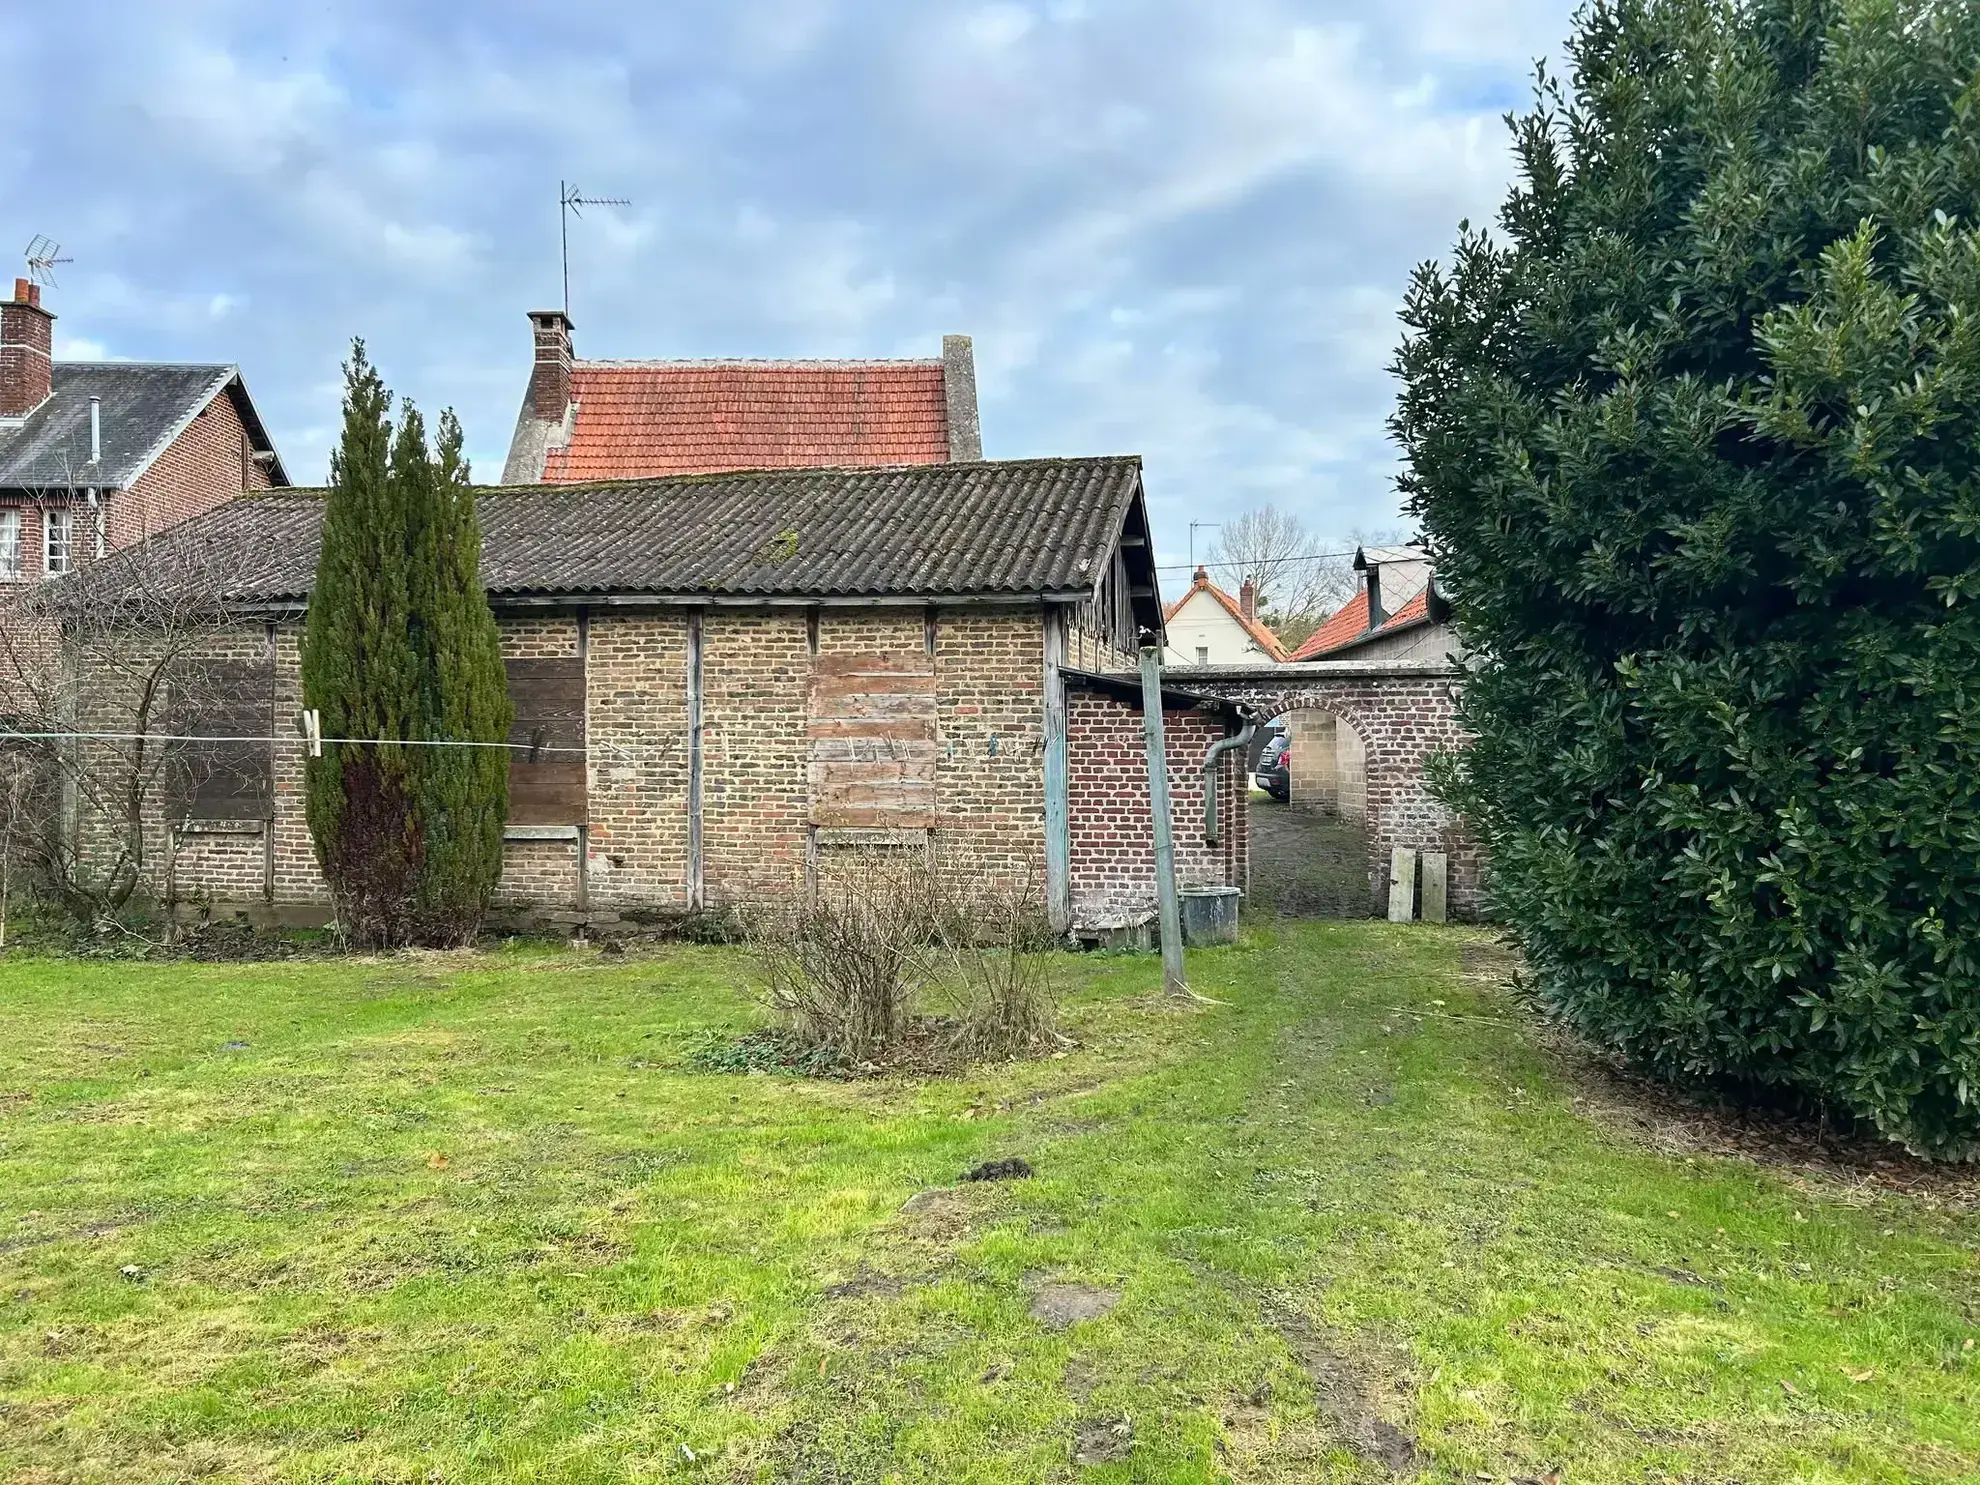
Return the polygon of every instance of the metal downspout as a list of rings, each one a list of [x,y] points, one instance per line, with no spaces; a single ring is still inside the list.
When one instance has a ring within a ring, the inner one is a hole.
[[[1218,785],[1216,767],[1224,752],[1247,745],[1255,735],[1257,722],[1247,722],[1239,733],[1212,744],[1207,752],[1202,766],[1205,780],[1205,818],[1204,839],[1207,844],[1218,844],[1220,837]]]

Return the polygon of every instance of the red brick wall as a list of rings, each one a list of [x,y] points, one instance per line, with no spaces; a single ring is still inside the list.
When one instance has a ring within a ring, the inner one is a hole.
[[[1067,701],[1071,898],[1075,922],[1154,909],[1156,901],[1155,856],[1143,719],[1139,708],[1101,693],[1073,691]],[[1222,715],[1174,709],[1163,714],[1178,883],[1184,886],[1246,886],[1248,854],[1248,806],[1243,749],[1228,750],[1219,761],[1219,842],[1206,842],[1203,762],[1211,745],[1228,735]]]
[[[231,396],[224,392],[214,398],[137,481],[111,501],[109,541],[117,548],[180,523],[246,491],[270,488],[268,467],[247,457],[247,430]]]

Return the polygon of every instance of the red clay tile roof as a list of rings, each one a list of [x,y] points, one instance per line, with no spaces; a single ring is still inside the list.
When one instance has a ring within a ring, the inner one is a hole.
[[[1296,662],[1310,660],[1359,636],[1367,630],[1368,607],[1366,590],[1358,592],[1294,650],[1291,659]]]
[[[1289,658],[1296,662],[1317,659],[1375,633],[1384,633],[1429,619],[1427,585],[1375,630],[1370,630],[1367,623],[1368,611],[1366,589],[1360,591],[1297,648]]]
[[[575,411],[570,444],[548,449],[543,481],[565,483],[766,468],[889,466],[946,462],[949,456],[943,364],[935,360],[838,362],[574,362],[570,379]]]
[[[1168,608],[1165,614],[1165,624],[1173,620],[1184,604],[1198,592],[1208,592],[1246,632],[1267,658],[1275,662],[1283,662],[1289,659],[1280,640],[1269,628],[1255,619],[1246,617],[1239,602],[1209,580],[1206,569],[1200,567],[1195,570],[1193,585]]]

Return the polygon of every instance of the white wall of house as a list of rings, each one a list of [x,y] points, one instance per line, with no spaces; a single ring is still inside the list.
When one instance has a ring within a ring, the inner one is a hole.
[[[1256,665],[1273,663],[1273,657],[1263,652],[1243,626],[1207,591],[1199,590],[1190,594],[1168,621],[1165,665],[1179,667],[1198,665]]]

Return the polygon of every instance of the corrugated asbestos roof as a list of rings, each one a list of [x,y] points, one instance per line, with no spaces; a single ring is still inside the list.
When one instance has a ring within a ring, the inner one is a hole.
[[[17,430],[0,430],[0,487],[29,489],[128,488],[156,458],[171,435],[238,377],[232,365],[56,362],[52,369],[52,394]],[[100,397],[102,460],[90,463],[89,397]]]
[[[571,392],[575,404],[569,444],[548,448],[542,476],[545,482],[574,482],[714,471],[828,466],[888,466],[946,461],[948,444],[943,362],[933,361],[763,362],[573,362]]]
[[[1090,590],[1109,563],[1126,514],[1140,489],[1140,460],[1134,456],[924,465],[898,468],[775,470],[574,486],[490,487],[478,492],[484,582],[496,597],[624,595],[771,597],[1030,595]],[[202,546],[229,602],[247,604],[295,602],[307,598],[319,553],[322,493],[287,491],[236,499],[154,541]]]

